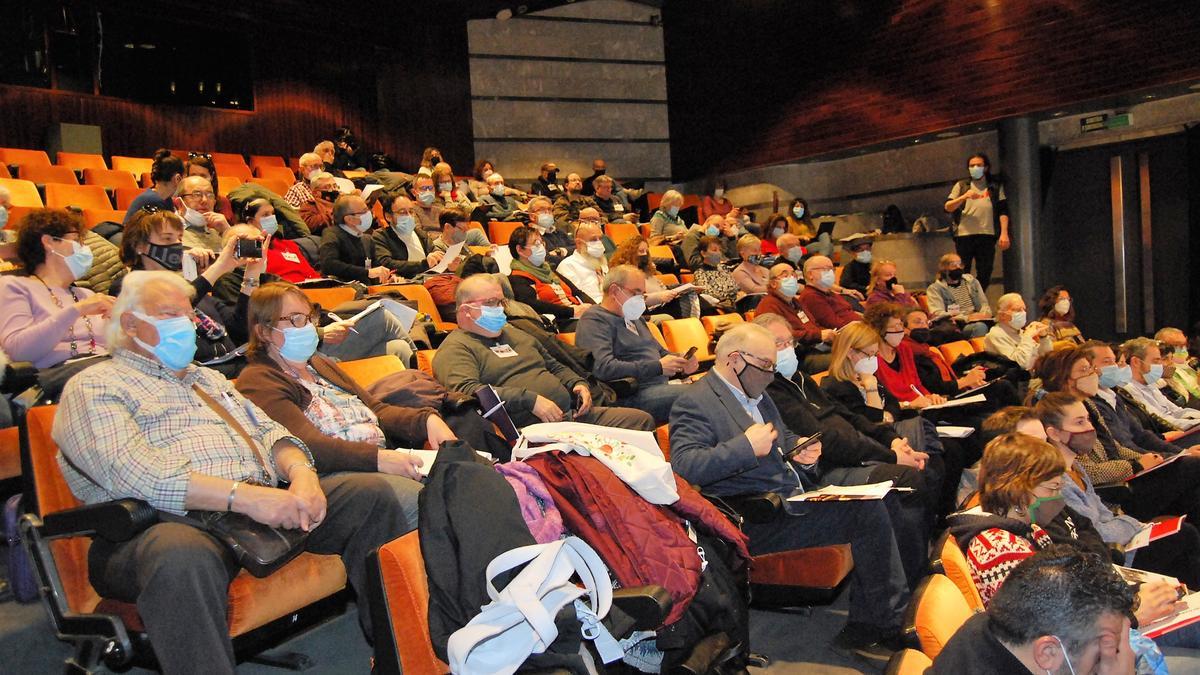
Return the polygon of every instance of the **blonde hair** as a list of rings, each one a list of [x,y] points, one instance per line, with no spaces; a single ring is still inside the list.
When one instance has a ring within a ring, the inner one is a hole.
[[[870,326],[860,321],[855,321],[845,325],[837,335],[832,343],[831,362],[828,375],[836,380],[853,382],[857,380],[857,374],[852,363],[848,357],[849,349],[855,349],[861,351],[873,344],[878,344],[880,340],[878,333]]]
[[[878,284],[881,272],[881,268],[890,264],[898,273],[898,267],[894,261],[887,259],[879,259],[874,262],[870,271],[870,278],[869,289],[873,290]]]
[[[684,200],[682,194],[676,190],[667,190],[662,196],[660,200],[660,209],[666,206],[670,203],[682,206]]]

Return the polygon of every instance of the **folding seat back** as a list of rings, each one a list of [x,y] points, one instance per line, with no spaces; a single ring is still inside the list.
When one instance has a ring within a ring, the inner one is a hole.
[[[497,245],[507,245],[513,231],[525,223],[513,222],[493,221],[488,224],[488,240]]]
[[[83,182],[87,185],[98,185],[109,190],[114,190],[121,188],[137,190],[139,185],[132,175],[125,171],[102,168],[89,168],[83,168]]]
[[[375,665],[380,675],[398,675],[402,672],[432,675],[449,673],[449,666],[436,657],[432,647],[428,621],[429,592],[428,580],[417,531],[413,531],[382,546],[368,556],[368,590],[377,601],[371,603],[376,660]]]
[[[239,183],[249,182],[253,177],[249,168],[243,164],[229,164],[214,162],[216,170],[220,183],[224,183],[228,178],[236,178],[240,181]]]
[[[114,190],[117,208],[124,210],[128,209],[134,200],[145,191],[143,188],[135,186],[133,187],[118,187]]]
[[[103,157],[97,154],[63,152],[61,151],[56,154],[57,165],[65,166],[76,171],[83,171],[87,169],[96,169],[107,170],[108,168]]]
[[[112,203],[103,187],[95,185],[69,185],[50,183],[45,186],[46,203],[49,208],[59,208],[76,207],[82,209],[93,208],[103,210],[112,210]]]
[[[360,386],[366,389],[383,377],[406,369],[403,363],[396,355],[386,354],[379,356],[341,362],[337,364]]]
[[[969,356],[977,352],[972,346],[971,343],[965,340],[959,340],[938,346],[947,363],[952,365],[958,358]]]
[[[974,614],[957,586],[945,574],[931,574],[924,579],[911,600],[905,625],[906,633],[916,636],[920,643],[921,651],[931,659],[936,659],[951,637]]]
[[[128,172],[136,178],[152,171],[153,160],[149,158],[138,158],[122,156],[112,156],[110,159],[113,170],[120,170]]]
[[[35,184],[31,181],[19,179],[0,179],[0,186],[6,187],[10,194],[10,201],[13,206],[36,208],[40,208],[44,206],[42,198]]]
[[[0,162],[6,165],[27,166],[50,166],[51,162],[46,152],[40,150],[36,150],[13,148],[0,148]]]
[[[625,222],[610,222],[605,225],[605,232],[615,244],[619,245],[628,239],[640,235],[639,229],[637,225]]]
[[[21,165],[18,172],[19,178],[43,185],[53,183],[57,184],[78,185],[78,180],[73,170],[64,166],[40,165]]]
[[[255,175],[260,178],[267,179],[271,179],[283,182],[289,187],[296,182],[295,174],[285,166],[257,166],[255,169]]]
[[[665,321],[661,325],[662,333],[667,345],[667,349],[678,354],[684,354],[693,346],[697,348],[696,355],[699,361],[703,362],[715,360],[715,354],[709,349],[710,337],[699,318],[686,318]]]

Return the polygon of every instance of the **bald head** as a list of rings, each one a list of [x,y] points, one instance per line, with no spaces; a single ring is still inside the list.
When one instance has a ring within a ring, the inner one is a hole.
[[[483,313],[483,307],[504,307],[504,293],[500,283],[490,274],[477,274],[464,279],[457,288],[455,296],[457,308],[456,313],[456,320],[460,328],[469,332],[486,337],[497,337],[501,330],[489,330],[482,327],[477,323]]]
[[[455,295],[456,306],[461,310],[463,305],[476,302],[481,298],[491,296],[493,291],[501,290],[498,282],[491,275],[482,273],[473,275],[465,279],[458,285]]]
[[[591,207],[587,207],[580,210],[579,219],[582,222],[590,221],[595,222],[602,222],[603,219],[598,209]]]
[[[769,279],[774,280],[783,276],[794,276],[794,269],[789,265],[785,263],[778,263],[770,268],[769,273]]]

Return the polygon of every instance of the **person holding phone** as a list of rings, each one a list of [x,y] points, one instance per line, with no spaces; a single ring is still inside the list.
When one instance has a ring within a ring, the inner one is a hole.
[[[670,379],[695,373],[700,367],[693,348],[684,356],[670,352],[654,339],[643,316],[646,305],[646,277],[642,271],[631,265],[619,265],[610,269],[602,283],[603,296],[600,304],[589,307],[580,318],[576,332],[576,345],[591,352],[593,357],[593,373],[599,380],[610,381],[631,378],[638,383],[633,393],[618,399],[620,405],[647,411],[661,424],[669,418],[671,407],[686,387],[670,383]]]

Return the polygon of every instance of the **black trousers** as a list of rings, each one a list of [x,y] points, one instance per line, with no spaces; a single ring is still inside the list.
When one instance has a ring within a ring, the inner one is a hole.
[[[96,538],[89,552],[89,577],[100,596],[135,602],[163,673],[234,673],[235,661],[227,623],[228,585],[239,570],[226,546],[198,528],[178,523],[158,523],[127,542],[113,543]],[[358,590],[359,620],[366,635],[370,637],[369,598],[365,590],[367,553],[406,532],[404,514],[392,488],[375,473],[343,473],[320,479],[327,498],[327,517],[307,538],[308,552],[341,555],[351,586]]]
[[[1133,494],[1132,503],[1127,505],[1127,513],[1143,521],[1148,521],[1159,515],[1188,515],[1188,523],[1200,522],[1200,457],[1181,457],[1170,465],[1135,479],[1129,483]]]
[[[962,259],[964,272],[971,273],[973,261],[976,269],[974,273],[985,292],[990,282],[994,265],[997,237],[996,235],[979,234],[959,236],[954,238],[956,253]]]
[[[1178,533],[1152,542],[1144,548],[1134,552],[1133,567],[1178,578],[1191,589],[1200,588],[1200,534],[1194,525],[1185,522]]]

